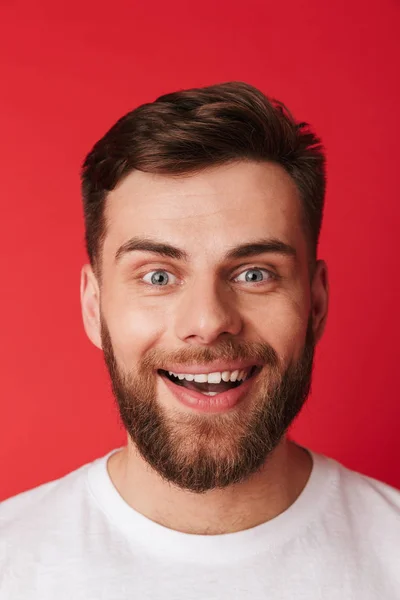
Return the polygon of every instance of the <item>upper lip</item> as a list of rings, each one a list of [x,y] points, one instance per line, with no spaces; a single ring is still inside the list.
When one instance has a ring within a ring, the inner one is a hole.
[[[187,365],[183,366],[171,365],[164,369],[164,370],[179,374],[208,374],[216,372],[233,371],[237,370],[239,371],[250,368],[254,366],[262,366],[257,364],[254,362],[245,362],[241,361],[231,362],[224,362],[220,361],[218,362],[211,363],[202,366],[196,365],[189,366]]]

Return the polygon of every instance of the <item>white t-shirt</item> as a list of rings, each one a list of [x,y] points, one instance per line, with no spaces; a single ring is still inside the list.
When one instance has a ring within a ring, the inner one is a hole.
[[[274,519],[248,530],[222,535],[207,536],[181,533],[157,524],[134,510],[120,497],[108,474],[106,462],[111,453],[60,478],[0,503],[0,600],[290,600],[400,600],[400,492],[383,483],[349,470],[334,460],[312,452],[313,469],[306,487],[292,506]]]

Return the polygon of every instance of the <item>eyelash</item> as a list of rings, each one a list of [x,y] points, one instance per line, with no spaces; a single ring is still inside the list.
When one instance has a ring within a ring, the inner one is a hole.
[[[253,266],[255,267],[250,267],[240,272],[234,279],[238,277],[243,273],[251,270],[267,272],[270,278],[270,281],[276,281],[280,279],[280,277],[278,274],[271,270],[261,267]],[[154,285],[150,283],[143,281],[143,277],[146,275],[159,272],[164,272],[170,275],[173,274],[165,269],[156,269],[146,272],[140,279],[141,283],[148,286],[156,289],[161,288],[169,287],[168,284],[162,285]],[[252,287],[262,285],[268,283],[268,281],[261,281],[257,282],[242,282],[245,283],[251,283]]]

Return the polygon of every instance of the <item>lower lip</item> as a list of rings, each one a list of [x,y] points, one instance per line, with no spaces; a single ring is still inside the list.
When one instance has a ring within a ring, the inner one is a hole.
[[[214,413],[224,412],[236,406],[243,398],[249,390],[256,376],[254,376],[244,382],[239,386],[212,396],[207,396],[201,393],[186,389],[173,383],[165,376],[160,376],[164,383],[177,399],[182,404],[199,412]]]

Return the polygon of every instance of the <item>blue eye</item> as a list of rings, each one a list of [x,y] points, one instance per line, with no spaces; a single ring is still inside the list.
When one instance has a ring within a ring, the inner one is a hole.
[[[175,283],[170,281],[172,277],[172,280],[176,279],[174,275],[164,270],[157,270],[155,271],[151,271],[144,276],[143,280],[150,285],[159,287],[167,285],[169,283]],[[145,279],[150,277],[150,281]]]
[[[252,283],[257,283],[262,282],[266,280],[262,274],[265,273],[268,275],[268,279],[274,279],[274,274],[266,269],[256,268],[251,268],[244,271],[237,277],[234,279],[237,281]],[[245,275],[244,279],[240,279],[241,275]]]

